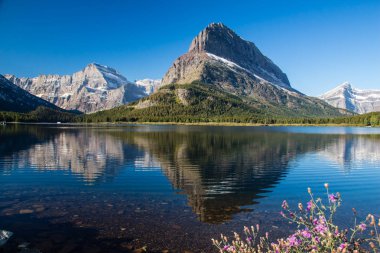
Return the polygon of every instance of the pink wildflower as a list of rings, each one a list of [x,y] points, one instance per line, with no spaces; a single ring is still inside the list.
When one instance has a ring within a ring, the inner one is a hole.
[[[282,208],[286,210],[287,209],[289,208],[288,204],[286,200],[284,200],[282,204]]]
[[[302,236],[306,238],[311,238],[311,233],[307,230],[302,230],[301,233]]]
[[[358,229],[362,232],[367,229],[365,228],[367,227],[366,224],[362,223],[358,225]]]
[[[335,203],[338,199],[338,197],[337,196],[333,194],[329,194],[329,200],[333,203]]]

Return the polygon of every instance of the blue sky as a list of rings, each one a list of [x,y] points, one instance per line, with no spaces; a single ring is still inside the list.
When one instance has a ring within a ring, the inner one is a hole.
[[[327,0],[323,1],[302,0],[212,1],[193,1],[99,0],[0,0],[0,74],[11,73],[18,75],[31,77],[41,74],[69,74],[79,70],[91,62],[112,66],[131,80],[146,78],[161,78],[176,58],[186,52],[193,37],[208,24],[212,22],[222,22],[234,30],[243,38],[254,42],[262,52],[280,66],[288,76],[293,87],[309,95],[318,95],[345,81],[350,81],[356,88],[365,88],[380,89],[380,1]]]

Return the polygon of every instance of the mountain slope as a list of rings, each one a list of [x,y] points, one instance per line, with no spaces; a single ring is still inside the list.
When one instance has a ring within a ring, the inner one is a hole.
[[[318,104],[311,100],[308,104],[303,100],[292,99],[295,108],[289,108],[288,105],[280,105],[276,103],[262,102],[252,98],[246,98],[229,93],[218,87],[194,82],[191,84],[172,84],[163,86],[156,92],[135,102],[126,105],[84,116],[84,122],[120,121],[157,122],[236,122],[259,123],[268,123],[276,119],[293,117],[296,118],[326,115],[335,116],[341,115],[336,108],[334,108],[325,103]],[[275,86],[270,86],[273,90],[267,92],[274,95],[280,89]],[[298,106],[300,102],[303,106]]]
[[[5,76],[0,75],[0,111],[26,112],[29,112],[34,110],[41,106],[49,108],[56,110],[63,111],[63,110],[48,102],[42,99],[31,94],[17,86],[4,77]]]
[[[360,90],[352,87],[350,83],[346,82],[331,90],[320,96],[321,100],[322,99],[334,107],[341,108],[355,112],[360,114],[378,111],[380,111],[380,90]]]
[[[64,109],[77,110],[88,113],[111,108],[122,105],[140,98],[146,96],[145,89],[131,82],[112,68],[93,63],[88,65],[81,71],[77,72],[72,75],[43,75],[33,78],[19,78],[12,75],[5,75],[8,79],[20,87],[31,93],[48,101]]]

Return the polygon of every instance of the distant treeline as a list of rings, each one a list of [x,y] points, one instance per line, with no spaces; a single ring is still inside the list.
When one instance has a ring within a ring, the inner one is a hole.
[[[261,124],[298,124],[323,125],[334,124],[366,126],[380,126],[380,112],[371,113],[353,116],[327,118],[307,117],[294,118],[278,117],[274,117],[263,115],[250,115],[237,110],[233,113],[214,115],[207,111],[199,115],[181,115],[175,114],[169,117],[170,111],[163,111],[162,107],[159,111],[155,111],[153,106],[151,111],[143,110],[144,114],[139,114],[140,110],[133,109],[123,106],[109,111],[84,115],[80,115],[69,113],[56,111],[50,108],[40,107],[34,111],[27,113],[5,112],[0,112],[0,121],[13,122],[31,122],[35,123],[42,122],[49,122],[53,123],[57,122],[68,123],[96,123],[107,122],[111,123],[122,122],[157,122],[162,123],[166,122],[181,123],[238,123]],[[175,112],[175,108],[167,108],[167,110],[173,109]]]

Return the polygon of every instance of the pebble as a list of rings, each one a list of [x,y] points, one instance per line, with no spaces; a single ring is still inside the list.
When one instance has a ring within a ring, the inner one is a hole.
[[[30,209],[21,209],[19,212],[19,214],[29,214],[34,213],[34,211]]]

